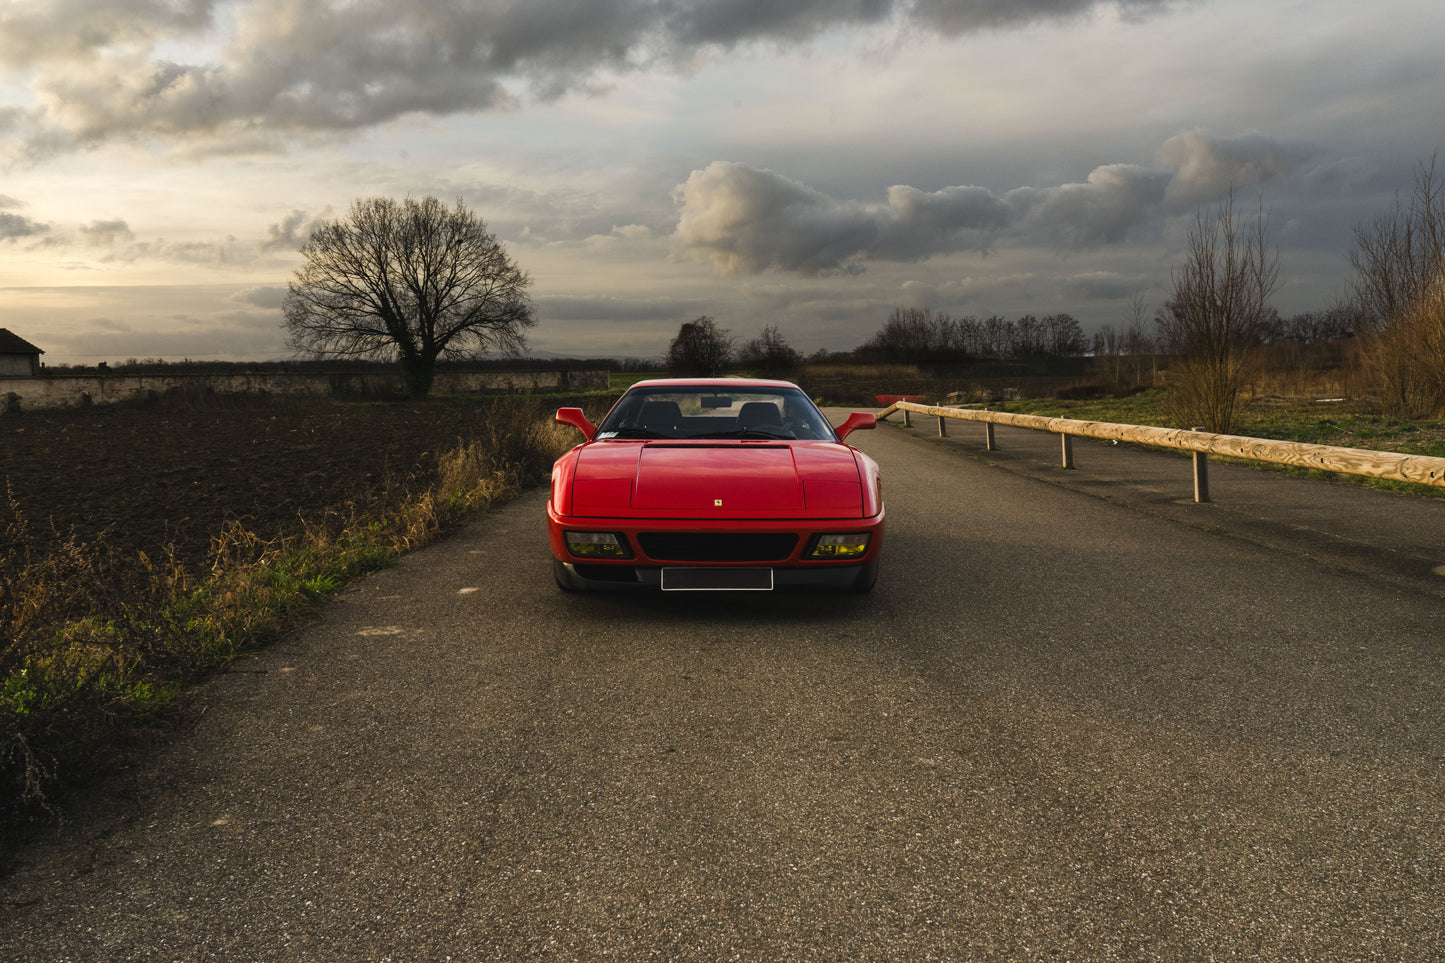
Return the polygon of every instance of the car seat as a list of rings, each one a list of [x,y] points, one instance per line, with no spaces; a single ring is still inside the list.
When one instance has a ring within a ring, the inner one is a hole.
[[[737,421],[739,429],[767,427],[782,430],[782,419],[778,408],[775,404],[768,402],[747,402],[741,407]]]
[[[640,426],[660,434],[674,435],[680,430],[682,417],[678,403],[673,401],[659,400],[644,402],[637,419]]]

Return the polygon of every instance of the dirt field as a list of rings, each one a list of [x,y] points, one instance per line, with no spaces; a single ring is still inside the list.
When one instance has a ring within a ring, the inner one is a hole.
[[[195,402],[162,402],[148,407],[108,406],[50,412],[29,412],[0,418],[0,476],[33,531],[32,549],[45,550],[70,531],[87,542],[103,536],[118,546],[154,554],[171,544],[190,567],[204,565],[212,537],[232,518],[267,538],[297,530],[301,519],[319,519],[327,509],[366,500],[390,487],[417,485],[434,471],[436,455],[476,436],[486,416],[487,402],[301,403],[232,398]],[[9,522],[10,511],[0,503],[0,521]]]

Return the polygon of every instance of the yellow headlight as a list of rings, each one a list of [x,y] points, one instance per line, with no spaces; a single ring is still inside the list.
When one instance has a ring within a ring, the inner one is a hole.
[[[813,559],[830,559],[834,560],[858,558],[866,554],[869,545],[870,535],[866,533],[820,535],[808,556]]]
[[[565,538],[568,549],[573,556],[581,558],[597,558],[616,559],[631,558],[632,554],[623,537],[612,533],[582,532],[566,531]]]

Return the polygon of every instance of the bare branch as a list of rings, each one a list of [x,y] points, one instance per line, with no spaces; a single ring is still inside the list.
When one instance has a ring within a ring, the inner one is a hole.
[[[1280,285],[1278,253],[1268,242],[1268,218],[1261,202],[1257,216],[1246,218],[1235,210],[1232,191],[1214,212],[1199,211],[1189,235],[1186,261],[1175,269],[1173,296],[1156,318],[1165,349],[1176,357],[1170,371],[1171,400],[1177,418],[1227,433],[1233,429],[1248,362],[1275,314],[1268,303]]]
[[[381,197],[355,201],[347,217],[320,225],[301,249],[307,261],[294,275],[284,307],[289,345],[316,357],[394,357],[401,363],[410,393],[427,394],[437,359],[466,359],[492,349],[514,354],[525,347],[524,329],[536,323],[529,294],[530,277],[518,268],[483,222],[459,200],[451,211],[434,197],[399,202]]]
[[[1410,416],[1445,415],[1445,180],[1437,171],[1437,156],[1418,167],[1408,202],[1397,197],[1390,211],[1355,229],[1355,246],[1349,257],[1354,271],[1351,287],[1352,305],[1371,328],[1365,341],[1363,355],[1380,398],[1390,413]]]

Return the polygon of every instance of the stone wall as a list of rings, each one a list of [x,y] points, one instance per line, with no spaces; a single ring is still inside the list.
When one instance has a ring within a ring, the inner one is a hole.
[[[355,373],[310,373],[270,372],[266,373],[149,375],[106,374],[27,378],[0,377],[0,405],[6,412],[70,407],[152,399],[174,394],[261,394],[289,396],[389,398],[401,394],[400,374],[375,372]],[[610,383],[608,370],[462,371],[438,371],[432,390],[438,394],[556,392],[602,390]]]

